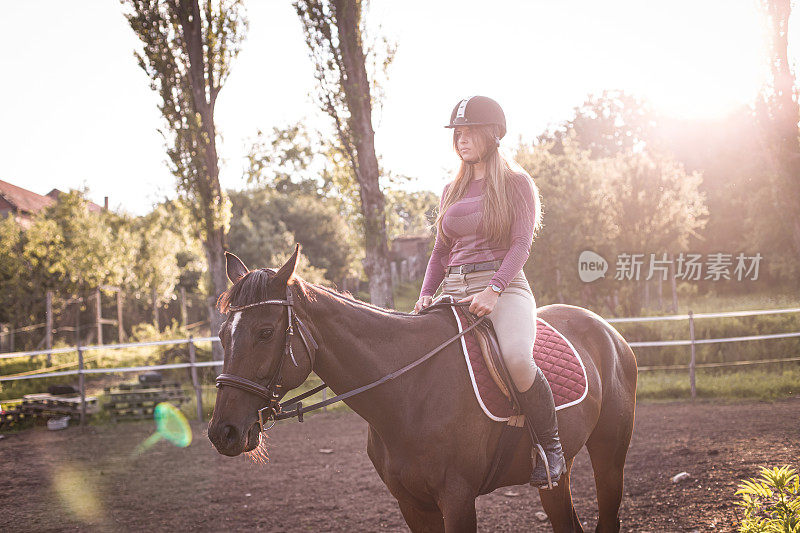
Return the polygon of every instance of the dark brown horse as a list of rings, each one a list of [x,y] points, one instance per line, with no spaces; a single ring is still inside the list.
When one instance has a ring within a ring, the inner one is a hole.
[[[278,272],[266,270],[249,271],[239,259],[228,253],[228,276],[235,285],[221,298],[221,308],[230,314],[219,334],[225,350],[223,373],[263,385],[279,373],[283,392],[301,385],[313,370],[338,395],[378,379],[419,358],[457,333],[451,310],[444,308],[420,315],[382,309],[307,282],[294,275],[298,250]],[[423,364],[393,380],[348,399],[345,403],[369,423],[368,454],[382,480],[398,501],[402,513],[411,531],[476,531],[475,499],[491,464],[503,425],[485,417],[474,397],[468,372],[456,342]],[[586,309],[565,305],[549,305],[537,309],[540,316],[566,336],[582,356],[587,371],[589,391],[583,402],[558,412],[558,423],[569,470],[557,488],[539,492],[554,531],[584,531],[572,505],[569,477],[572,460],[583,446],[587,447],[594,471],[599,507],[598,531],[619,531],[618,515],[623,491],[623,468],[633,428],[637,369],[634,353],[620,334],[601,317]],[[219,452],[232,457],[254,449],[259,441],[258,412],[268,401],[251,391],[224,386],[219,389],[208,436]],[[514,465],[489,489],[527,483],[532,467],[529,440],[522,441],[513,458]],[[272,304],[288,297],[294,302],[290,309],[299,317],[319,344],[318,350],[309,349],[298,335],[289,337],[297,367],[285,356],[284,343],[289,318],[286,305]]]

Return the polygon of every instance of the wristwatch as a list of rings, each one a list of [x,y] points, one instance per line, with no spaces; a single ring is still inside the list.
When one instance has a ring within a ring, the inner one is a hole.
[[[495,284],[490,284],[490,287],[492,291],[499,295],[502,293],[502,288],[498,286]]]

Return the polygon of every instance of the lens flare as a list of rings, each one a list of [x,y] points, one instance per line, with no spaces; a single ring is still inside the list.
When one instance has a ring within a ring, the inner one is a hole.
[[[192,441],[192,432],[189,423],[181,411],[173,405],[167,402],[163,402],[156,405],[154,412],[154,417],[156,425],[156,432],[150,436],[135,449],[134,455],[142,453],[163,439],[168,441],[174,445],[180,447],[186,447],[190,445]]]
[[[190,445],[192,441],[192,432],[189,423],[183,414],[178,408],[171,404],[166,402],[162,402],[157,405],[154,411],[154,416],[156,423],[158,434],[176,446],[181,447],[186,447]]]
[[[52,484],[53,489],[68,510],[81,521],[88,523],[96,522],[102,519],[102,508],[97,495],[97,487],[95,481],[86,473],[86,469],[64,465],[57,468],[53,475]]]

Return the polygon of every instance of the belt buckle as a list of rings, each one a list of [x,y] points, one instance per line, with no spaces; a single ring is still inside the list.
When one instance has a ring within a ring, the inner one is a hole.
[[[459,273],[462,274],[466,274],[470,273],[474,271],[474,264],[464,264],[466,265],[461,265],[459,268]]]

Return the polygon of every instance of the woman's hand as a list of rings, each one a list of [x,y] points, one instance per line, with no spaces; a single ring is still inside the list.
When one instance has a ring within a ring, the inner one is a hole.
[[[470,302],[469,311],[479,317],[487,315],[492,312],[500,295],[487,286],[482,292],[468,296],[458,301],[460,302]]]
[[[417,313],[423,309],[431,305],[432,301],[432,296],[421,296],[416,303],[414,307],[414,313]]]

